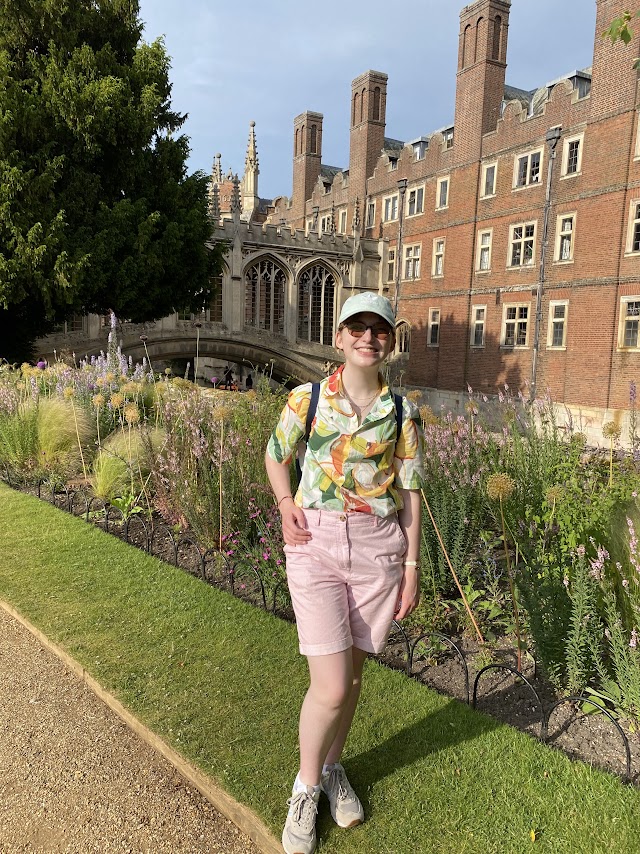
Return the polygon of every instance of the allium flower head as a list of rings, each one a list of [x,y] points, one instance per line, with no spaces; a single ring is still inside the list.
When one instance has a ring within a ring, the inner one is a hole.
[[[578,447],[585,447],[587,443],[587,435],[581,432],[575,432],[571,437],[571,442]]]
[[[105,379],[107,383],[113,383],[115,379],[115,374],[111,371],[110,371],[106,373],[105,378]]]
[[[230,416],[232,411],[230,406],[223,404],[218,404],[214,409],[212,414],[215,420],[223,421],[227,420]]]
[[[416,404],[418,404],[421,399],[422,395],[420,391],[416,389],[411,391],[406,395],[407,399]]]
[[[122,406],[124,402],[124,398],[122,394],[118,393],[111,394],[110,403],[114,409],[118,409]]]
[[[564,494],[564,488],[560,485],[557,484],[552,486],[547,490],[546,495],[547,502],[551,504],[555,504],[561,500]]]
[[[105,399],[104,395],[99,393],[94,396],[92,400],[93,404],[96,409],[101,409],[105,403]]]
[[[488,478],[487,485],[487,494],[490,499],[495,500],[497,499],[504,500],[508,499],[513,493],[515,489],[515,482],[507,473],[495,473]]]
[[[438,422],[438,418],[434,413],[430,406],[425,404],[419,407],[419,413],[423,424],[428,425],[435,424]]]
[[[251,403],[255,401],[257,398],[257,393],[255,390],[251,389],[252,390],[247,391],[245,395],[247,401],[251,402]]]
[[[621,427],[614,422],[610,421],[603,425],[602,429],[602,433],[603,437],[608,438],[614,440],[619,438],[622,432]]]
[[[128,404],[124,409],[124,417],[128,424],[137,424],[140,420],[140,413],[138,407],[134,404]]]
[[[70,399],[74,396],[75,390],[72,386],[66,386],[63,393],[65,399]]]

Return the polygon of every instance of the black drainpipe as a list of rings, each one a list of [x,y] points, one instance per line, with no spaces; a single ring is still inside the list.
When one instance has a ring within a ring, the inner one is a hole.
[[[542,303],[546,269],[546,257],[547,251],[553,170],[557,144],[561,136],[561,127],[555,127],[548,130],[546,134],[546,140],[550,149],[544,207],[539,276],[536,292],[536,306],[530,389],[529,401],[534,402],[536,395],[538,360],[540,345],[540,335],[542,323]]]

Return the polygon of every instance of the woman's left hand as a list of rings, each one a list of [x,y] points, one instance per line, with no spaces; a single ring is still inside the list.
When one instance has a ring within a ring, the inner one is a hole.
[[[398,594],[398,603],[394,618],[399,621],[414,611],[419,604],[420,594],[420,579],[419,570],[415,567],[405,566]]]

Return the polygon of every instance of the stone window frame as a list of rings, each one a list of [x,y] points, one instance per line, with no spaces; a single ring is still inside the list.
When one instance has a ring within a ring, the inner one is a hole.
[[[544,158],[544,146],[530,149],[523,153],[519,153],[514,156],[513,183],[512,186],[513,191],[519,190],[523,190],[533,186],[539,186],[541,183]],[[538,161],[535,168],[535,174],[533,168],[533,158],[538,154]],[[523,181],[522,168],[523,161],[526,161]]]
[[[573,211],[562,213],[557,215],[556,222],[556,230],[554,256],[554,263],[559,264],[569,264],[574,262],[575,242],[576,225],[577,211]],[[565,225],[567,221],[571,221],[571,228],[567,229]],[[566,254],[566,247],[568,245],[568,254]]]
[[[483,228],[478,230],[477,236],[475,272],[481,274],[491,273],[493,241],[493,228]],[[483,266],[483,254],[486,249],[488,258],[485,266]],[[483,237],[488,236],[488,244],[483,243]]]
[[[396,192],[384,197],[382,201],[383,207],[383,223],[398,221],[399,203],[399,194]],[[387,216],[388,213],[395,213],[395,215]]]
[[[420,215],[424,212],[425,184],[424,183],[411,187],[407,191],[406,206],[405,217],[410,218]],[[411,198],[412,194],[415,194],[415,208],[412,214],[411,210]]]
[[[411,324],[406,319],[401,319],[397,321],[395,328],[395,336],[396,342],[394,351],[396,355],[407,355],[410,353],[411,341]]]
[[[577,177],[582,174],[582,162],[584,146],[584,131],[577,134],[574,134],[564,139],[563,144],[561,167],[561,178],[564,179]],[[570,157],[570,152],[571,146],[576,143],[578,144],[575,168],[573,171],[568,171],[571,164]]]
[[[396,247],[389,247],[387,254],[387,282],[395,282],[396,274],[396,257],[397,251]]]
[[[370,200],[367,204],[365,224],[365,229],[369,229],[375,227],[376,209],[376,200]]]
[[[618,330],[618,344],[617,349],[620,351],[640,351],[640,295],[627,295],[620,298],[620,306]]]
[[[549,307],[547,337],[547,349],[562,351],[566,350],[566,342],[569,299],[559,299],[549,301]],[[561,328],[561,343],[554,343],[558,328]],[[556,315],[556,310],[563,308],[562,315]]]
[[[503,305],[500,344],[500,348],[511,350],[529,348],[529,322],[531,318],[531,307],[530,302],[508,302]],[[521,338],[520,332],[523,325],[524,327],[524,343],[518,343]],[[510,331],[510,327],[514,327],[511,335]],[[513,316],[509,315],[513,312]]]
[[[534,266],[536,254],[537,234],[537,220],[530,220],[532,221],[521,222],[510,225],[509,230],[509,236],[507,262],[507,268],[512,270],[525,269]],[[522,243],[521,260],[519,263],[514,263],[514,250],[517,243]],[[524,261],[526,245],[531,241],[531,260],[527,262]],[[533,227],[533,232],[532,236],[527,236],[527,229]],[[516,229],[523,229],[522,236],[516,236]]]
[[[428,307],[428,313],[427,336],[427,347],[432,348],[438,348],[440,341],[441,315],[441,309],[438,307]]]
[[[494,160],[483,165],[482,170],[481,179],[480,198],[484,199],[493,198],[496,194],[498,165],[498,161]],[[488,193],[486,192],[487,182],[487,173],[492,167],[494,171],[493,173],[492,190]]]
[[[636,255],[640,254],[640,198],[636,198],[631,200],[629,207],[629,212],[625,255]]]
[[[471,308],[470,339],[470,347],[474,349],[479,349],[484,348],[485,344],[487,311],[487,304],[473,304]],[[481,329],[480,342],[477,341],[477,335],[478,329]],[[481,317],[478,316],[479,311],[483,313]]]
[[[433,238],[432,269],[432,278],[440,278],[444,277],[444,268],[446,249],[446,236],[443,235]],[[439,248],[439,244],[441,244],[441,248]]]
[[[450,175],[442,176],[437,179],[436,188],[436,210],[445,210],[449,207],[450,193]],[[444,204],[442,204],[443,186],[447,187],[444,194],[445,195]]]
[[[334,328],[337,315],[336,309],[340,278],[333,268],[319,260],[306,265],[296,277],[295,286],[297,303],[296,312],[296,342],[301,343],[312,343],[332,347],[334,338]],[[304,337],[301,331],[304,325],[303,305],[301,298],[301,292],[304,277],[309,277],[309,313],[306,318],[307,333]],[[321,283],[319,299],[317,291],[313,294],[313,285],[319,282],[313,280],[315,270],[320,270],[323,275]],[[318,337],[313,337],[313,332],[317,330]],[[327,293],[326,286],[331,287],[331,292]],[[327,310],[331,317],[327,318]]]
[[[420,278],[421,255],[422,243],[409,244],[404,246],[404,252],[402,272],[402,279],[405,281],[409,280],[413,281]]]

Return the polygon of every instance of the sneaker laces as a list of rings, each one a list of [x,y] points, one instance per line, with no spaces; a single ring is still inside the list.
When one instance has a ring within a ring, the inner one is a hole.
[[[347,778],[345,770],[341,765],[336,765],[329,771],[327,787],[331,789],[337,789],[337,800],[355,800],[355,793],[350,784]]]
[[[310,833],[314,826],[318,808],[316,801],[308,792],[300,791],[291,797],[286,803],[292,808],[290,814],[293,822],[298,825],[306,833]]]

